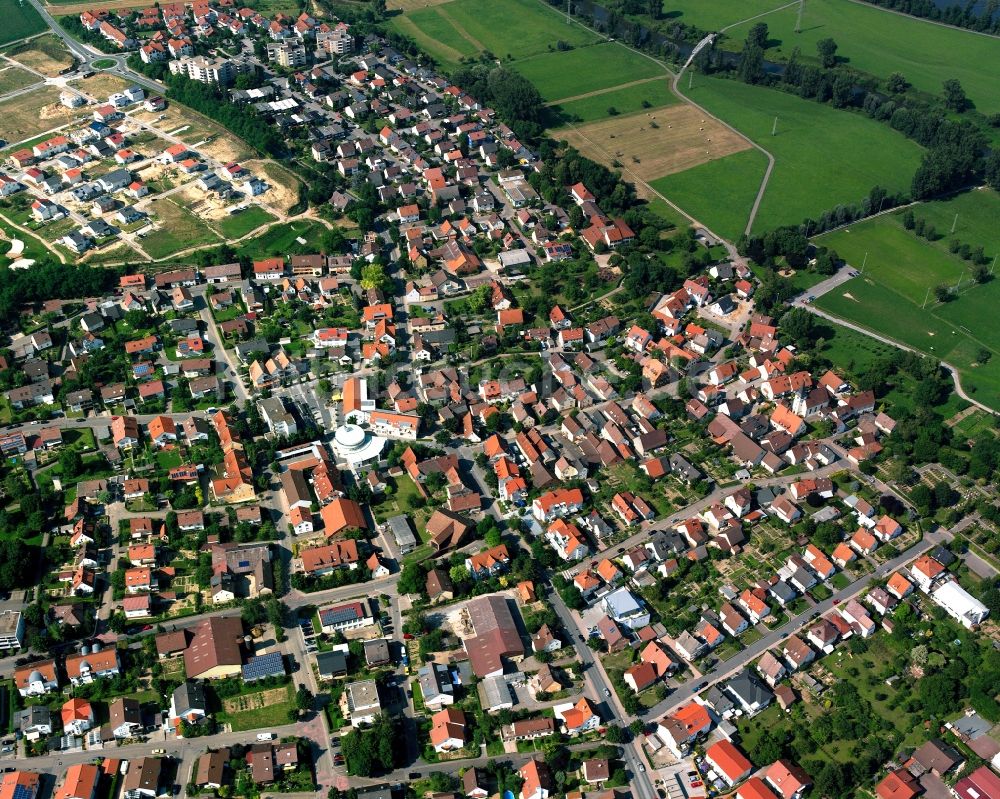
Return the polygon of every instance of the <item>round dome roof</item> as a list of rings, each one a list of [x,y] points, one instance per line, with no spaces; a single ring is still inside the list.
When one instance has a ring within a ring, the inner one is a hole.
[[[365,440],[366,433],[359,425],[347,424],[338,428],[335,434],[335,441],[341,446],[347,448],[353,448],[361,446]]]

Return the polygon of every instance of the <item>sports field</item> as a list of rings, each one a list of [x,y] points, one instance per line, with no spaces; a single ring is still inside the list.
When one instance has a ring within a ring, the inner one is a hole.
[[[666,72],[660,64],[614,43],[608,42],[575,49],[570,51],[546,53],[515,62],[514,68],[532,82],[546,101],[551,102],[588,92],[617,86],[645,78],[660,76],[666,77]]]
[[[629,170],[631,174],[645,181],[651,181],[748,148],[747,142],[690,105],[680,104],[664,108],[648,110],[628,116],[616,117],[578,127],[559,130],[558,137],[566,140],[588,157],[609,164],[616,161]]]
[[[776,163],[753,230],[766,230],[784,224],[799,224],[805,216],[816,216],[838,204],[859,202],[876,183],[891,190],[907,190],[920,158],[922,148],[886,126],[857,114],[847,113],[776,90],[747,85],[737,81],[697,76],[690,90],[686,82],[681,88],[687,96],[761,145],[774,156]],[[770,135],[777,116],[777,135]],[[714,192],[727,190],[709,186],[706,190]],[[710,216],[704,221],[710,225],[714,222]],[[733,179],[745,179],[745,175],[736,175]]]
[[[27,0],[0,0],[0,14],[2,14],[3,23],[0,27],[0,44],[6,44],[41,32],[46,30],[46,25],[37,11]]]
[[[643,79],[623,86],[593,91],[551,103],[550,108],[563,124],[568,123],[579,124],[619,115],[629,114],[649,108],[659,108],[679,102],[678,98],[670,92],[668,77]]]
[[[1000,210],[1000,194],[977,190],[950,200],[918,205],[912,209],[915,217],[927,219],[944,237],[932,243],[903,228],[901,211],[816,238],[817,242],[830,247],[856,269],[864,265],[864,273],[816,300],[817,307],[907,344],[956,366],[962,374],[963,385],[976,399],[1000,409],[1000,330],[994,322],[1000,302],[1000,280],[995,279],[980,285],[970,280],[970,264],[948,250],[948,241],[954,237],[973,246],[982,245],[990,262],[1000,251],[1000,243],[994,229]],[[956,298],[944,304],[936,302],[933,290],[939,283],[959,287]],[[979,356],[986,350],[994,355],[982,364]],[[956,212],[959,216],[954,235],[949,232]]]
[[[805,3],[801,34],[794,33],[798,9],[797,5],[770,15],[760,21],[767,23],[771,40],[780,40],[780,47],[768,49],[767,57],[788,57],[796,46],[804,56],[815,57],[817,40],[832,37],[838,44],[838,54],[850,66],[883,78],[895,71],[901,72],[917,89],[936,95],[941,95],[943,80],[957,78],[979,110],[985,113],[1000,112],[1000,89],[995,70],[984,69],[983,64],[1000,64],[1000,39],[946,27],[847,0],[809,0]],[[746,23],[727,32],[728,36],[742,41],[752,23]],[[784,5],[775,1],[774,7]]]
[[[675,202],[694,217],[711,228],[714,233],[733,241],[743,234],[751,207],[757,193],[766,168],[766,157],[756,149],[750,148],[652,181],[652,187]]]

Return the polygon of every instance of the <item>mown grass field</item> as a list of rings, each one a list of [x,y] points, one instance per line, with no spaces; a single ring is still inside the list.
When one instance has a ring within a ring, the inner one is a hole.
[[[992,259],[1000,246],[994,233],[990,238],[989,220],[1000,213],[1000,196],[993,192],[975,192],[949,200],[914,207],[915,216],[942,220],[938,228],[946,237],[932,244],[903,228],[901,213],[883,216],[816,239],[833,249],[852,266],[859,267],[868,255],[864,273],[815,301],[820,308],[953,364],[961,373],[963,386],[973,397],[993,407],[1000,407],[1000,331],[995,324],[996,310],[1000,305],[1000,280],[994,279],[982,285],[974,284],[969,275],[970,263],[947,251],[948,231],[956,209],[967,208],[969,213],[963,229],[961,210],[955,235],[963,241],[984,243],[987,257]],[[943,304],[936,302],[932,289],[942,283],[954,286],[962,280],[956,299]],[[983,363],[981,357],[985,350],[993,355]]]
[[[667,77],[648,79],[633,85],[605,90],[599,90],[591,95],[554,103],[550,107],[550,111],[559,120],[558,124],[572,123],[577,124],[600,120],[614,116],[608,112],[611,108],[620,115],[631,114],[645,109],[660,108],[680,102],[670,91]]]
[[[401,33],[410,36],[446,67],[455,67],[461,58],[475,55],[485,50],[502,59],[520,59],[555,50],[559,41],[575,47],[597,42],[599,36],[575,24],[566,24],[557,11],[532,0],[506,0],[502,3],[485,4],[477,0],[452,0],[444,3],[427,3],[424,7],[408,9],[404,14],[393,17],[391,24]]]
[[[710,31],[717,31],[724,27],[756,15],[768,12],[785,4],[779,0],[714,0],[710,3],[703,0],[666,0],[663,5],[663,17]]]
[[[766,157],[756,149],[749,149],[652,181],[651,186],[674,201],[693,216],[711,227],[714,233],[734,241],[744,232],[750,209],[758,191],[767,164]],[[706,187],[712,187],[712,191],[706,191]]]
[[[798,224],[807,216],[815,217],[839,204],[859,202],[876,183],[891,190],[907,190],[920,159],[921,147],[885,126],[860,115],[848,113],[776,90],[747,85],[736,81],[698,76],[692,89],[684,88],[685,94],[768,150],[775,158],[775,166],[753,230],[767,230],[783,224]],[[726,192],[722,186],[705,186],[706,193]],[[778,118],[777,135],[771,135],[774,118]],[[711,226],[714,220],[710,215],[705,221]]]
[[[534,84],[544,99],[549,102],[555,101],[645,78],[666,74],[662,66],[615,43],[603,43],[563,52],[547,53],[514,63],[514,67]]]
[[[27,0],[0,0],[0,12],[4,21],[0,29],[0,44],[4,44],[24,38],[41,32],[46,29],[46,25],[37,11]]]
[[[266,210],[258,206],[250,206],[238,214],[227,216],[215,223],[215,227],[228,239],[237,239],[275,220],[274,216]]]
[[[787,58],[795,46],[807,57],[816,57],[816,42],[831,37],[839,44],[838,54],[850,66],[883,78],[895,71],[900,72],[919,90],[936,95],[941,95],[943,81],[950,78],[958,79],[977,108],[984,113],[1000,112],[1000,90],[994,70],[983,69],[983,64],[1000,64],[1000,39],[946,27],[898,14],[893,14],[869,5],[841,0],[809,0],[805,6],[801,33],[794,32],[798,11],[796,5],[759,20],[767,23],[771,40],[781,44],[768,50],[767,58]],[[727,31],[728,36],[742,41],[753,21]],[[772,7],[784,5],[776,1]]]

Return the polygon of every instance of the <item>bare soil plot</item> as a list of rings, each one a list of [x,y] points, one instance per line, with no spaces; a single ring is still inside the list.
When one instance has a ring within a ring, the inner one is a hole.
[[[281,212],[285,213],[298,202],[299,180],[288,171],[276,163],[256,160],[252,160],[242,163],[252,173],[262,175],[270,187],[266,193],[260,196],[262,203]]]
[[[248,710],[257,709],[286,701],[288,697],[288,686],[281,687],[229,698],[223,700],[223,710],[228,713],[235,713]]]
[[[4,53],[10,58],[27,67],[50,77],[55,77],[64,69],[72,64],[73,59],[69,52],[57,37],[50,35],[38,37],[9,49]]]
[[[0,103],[0,138],[14,143],[37,136],[46,131],[66,124],[72,119],[79,116],[79,112],[70,110],[58,103],[60,88],[53,86],[45,86],[38,89]]]
[[[562,130],[558,134],[588,157],[607,164],[617,161],[646,182],[751,148],[748,142],[692,106],[675,105]]]

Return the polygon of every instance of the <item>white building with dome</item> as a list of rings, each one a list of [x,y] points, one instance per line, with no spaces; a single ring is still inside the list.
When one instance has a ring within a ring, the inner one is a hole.
[[[349,423],[339,426],[335,432],[333,442],[333,450],[337,457],[346,463],[351,470],[357,473],[362,467],[378,461],[388,439],[375,435],[356,424]]]

